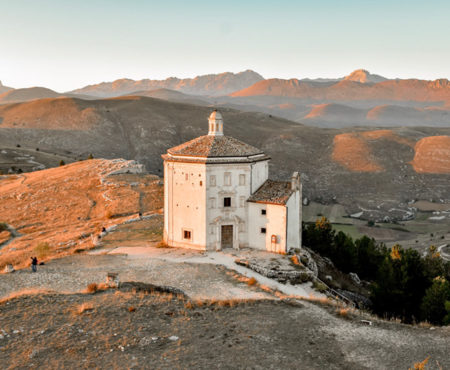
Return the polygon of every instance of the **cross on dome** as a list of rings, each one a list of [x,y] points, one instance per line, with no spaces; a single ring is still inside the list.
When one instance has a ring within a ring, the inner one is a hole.
[[[208,135],[217,136],[223,136],[223,119],[221,113],[215,109],[211,114],[208,119],[209,125],[209,130]]]

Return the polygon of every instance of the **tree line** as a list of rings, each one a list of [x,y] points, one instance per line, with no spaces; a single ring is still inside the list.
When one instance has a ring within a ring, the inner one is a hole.
[[[303,225],[303,245],[324,256],[329,258],[339,270],[346,273],[355,272],[360,278],[370,282],[370,298],[372,302],[371,310],[377,315],[388,318],[398,318],[407,323],[426,321],[433,324],[444,325],[450,324],[450,262],[445,262],[441,257],[434,246],[430,247],[426,255],[422,256],[416,251],[412,249],[404,249],[398,244],[388,249],[384,243],[378,243],[372,238],[365,236],[355,240],[342,231],[336,232],[327,218],[323,217],[314,223]]]

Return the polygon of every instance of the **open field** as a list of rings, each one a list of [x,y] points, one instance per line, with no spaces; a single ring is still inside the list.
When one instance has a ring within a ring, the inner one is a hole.
[[[307,206],[303,207],[303,222],[314,222],[322,217],[326,217],[333,223],[333,228],[337,231],[342,231],[350,236],[354,239],[359,238],[364,235],[374,238],[379,242],[386,243],[389,247],[397,243],[401,245],[405,248],[412,248],[422,253],[426,252],[431,245],[438,247],[445,245],[450,245],[450,220],[449,215],[446,211],[450,209],[450,205],[443,203],[434,203],[426,201],[421,201],[414,204],[418,209],[416,216],[413,220],[404,221],[397,223],[377,223],[373,226],[369,227],[367,222],[358,218],[353,218],[349,216],[344,207],[338,204],[325,205],[312,202]]]

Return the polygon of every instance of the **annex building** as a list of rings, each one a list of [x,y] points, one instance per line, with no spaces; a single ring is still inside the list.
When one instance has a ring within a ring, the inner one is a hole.
[[[207,250],[220,250],[224,248],[240,248],[247,247],[281,253],[285,253],[291,248],[300,248],[301,244],[302,198],[300,176],[296,171],[289,181],[277,181],[269,179],[269,157],[261,150],[231,137],[223,135],[224,123],[221,113],[215,110],[209,117],[209,135],[204,135],[170,149],[162,157],[164,161],[164,240],[169,246]]]

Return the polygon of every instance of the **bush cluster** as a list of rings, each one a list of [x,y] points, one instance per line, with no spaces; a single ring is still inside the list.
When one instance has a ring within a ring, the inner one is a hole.
[[[337,268],[346,273],[355,272],[363,279],[370,282],[371,299],[373,312],[383,317],[392,318],[399,318],[404,322],[427,321],[434,324],[450,324],[450,262],[444,262],[435,247],[431,247],[424,258],[416,251],[412,249],[403,249],[399,244],[389,249],[385,245],[365,236],[355,240],[343,232],[336,233],[327,218],[323,217],[312,224],[303,225],[303,244],[307,247],[322,255],[331,259]]]

